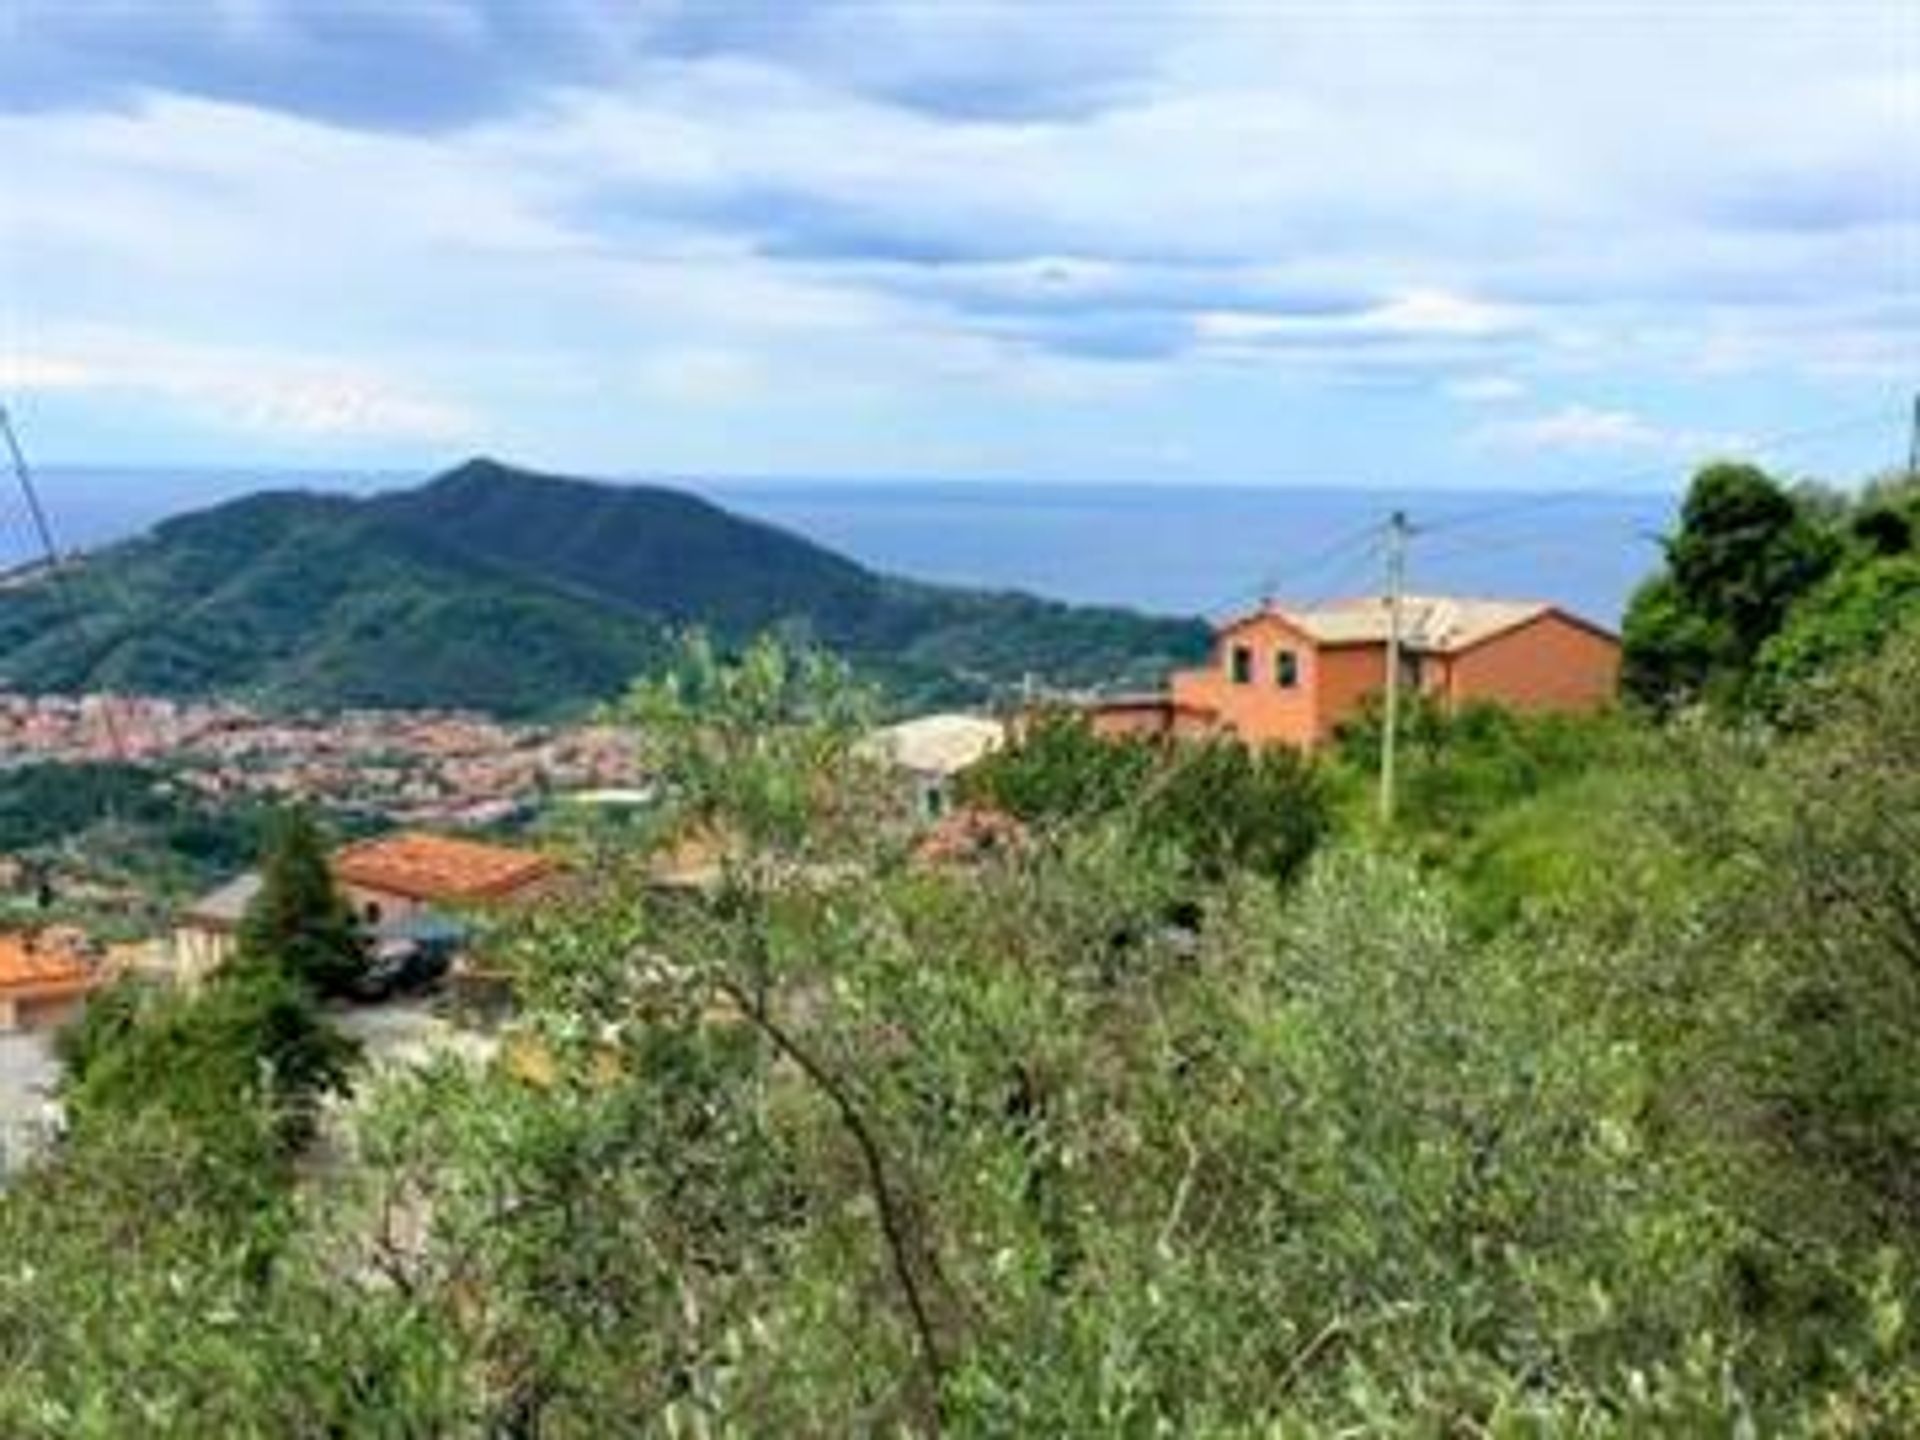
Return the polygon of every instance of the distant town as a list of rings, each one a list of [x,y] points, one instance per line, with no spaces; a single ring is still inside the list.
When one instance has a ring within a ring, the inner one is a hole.
[[[270,714],[233,701],[191,702],[148,696],[49,696],[0,692],[0,765],[126,761],[171,768],[181,784],[210,799],[299,799],[331,809],[370,812],[404,825],[483,826],[509,820],[542,794],[631,785],[637,776],[629,739],[610,727],[510,724],[460,710],[397,710]]]

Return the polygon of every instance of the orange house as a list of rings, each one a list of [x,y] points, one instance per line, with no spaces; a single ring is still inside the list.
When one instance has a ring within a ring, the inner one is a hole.
[[[1310,749],[1324,742],[1386,684],[1389,614],[1385,599],[1374,595],[1310,610],[1270,604],[1218,627],[1211,664],[1171,675],[1167,694],[1096,703],[1089,712],[1096,731],[1108,735],[1229,733],[1255,744],[1284,743]],[[1548,603],[1406,595],[1400,605],[1402,693],[1422,693],[1449,710],[1474,701],[1494,702],[1519,711],[1575,711],[1604,707],[1615,693],[1619,664],[1619,639],[1599,626]]]
[[[544,890],[555,878],[555,863],[540,853],[477,841],[407,830],[350,845],[335,854],[331,864],[337,886],[363,923],[373,926],[407,920],[436,905],[460,906],[529,899]]]
[[[53,1030],[79,1015],[88,996],[109,978],[106,971],[92,962],[75,940],[51,931],[40,934],[0,934],[0,1033]]]
[[[549,892],[559,876],[555,862],[538,852],[419,831],[401,831],[349,845],[335,852],[330,863],[336,887],[362,925],[375,932],[405,930],[432,919],[436,911],[533,900]],[[193,986],[226,963],[235,954],[242,922],[262,883],[258,872],[248,872],[204,896],[181,913],[172,935],[172,962],[175,979]]]

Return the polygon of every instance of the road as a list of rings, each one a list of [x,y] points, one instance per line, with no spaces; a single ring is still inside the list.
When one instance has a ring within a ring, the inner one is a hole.
[[[22,1033],[0,1035],[0,1179],[13,1170],[43,1135],[49,1116],[49,1100],[60,1071],[52,1049],[51,1037],[44,1034]]]

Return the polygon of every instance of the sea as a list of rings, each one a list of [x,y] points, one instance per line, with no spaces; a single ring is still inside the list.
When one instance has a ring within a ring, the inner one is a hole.
[[[1659,490],[1385,490],[1303,486],[1264,488],[1197,483],[1165,483],[790,479],[668,479],[741,514],[788,528],[874,568],[914,579],[1022,591],[1074,602],[1122,606],[1156,613],[1218,617],[1272,597],[1300,606],[1380,589],[1386,579],[1388,518],[1400,511],[1407,521],[1406,578],[1410,591],[1550,600],[1606,625],[1616,625],[1633,587],[1659,564],[1661,538],[1674,523],[1679,495]],[[93,548],[138,532],[175,513],[264,488],[370,491],[419,483],[420,476],[372,472],[52,466],[37,471],[38,488],[62,548]],[[0,568],[37,554],[20,498],[0,491]]]

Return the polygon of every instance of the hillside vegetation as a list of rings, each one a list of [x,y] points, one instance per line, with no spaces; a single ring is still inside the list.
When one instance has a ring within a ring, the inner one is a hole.
[[[560,479],[475,460],[418,489],[365,499],[268,492],[163,523],[149,535],[93,556],[64,587],[42,583],[0,591],[0,685],[39,692],[102,689],[250,698],[261,703],[322,706],[465,706],[522,716],[607,698],[662,660],[669,630],[699,625],[732,642],[769,629],[835,649],[902,704],[980,698],[1028,677],[1068,685],[1148,676],[1205,649],[1203,625],[1001,594],[919,585],[878,575],[810,542],[673,490]]]
[[[969,792],[1022,818],[971,857],[928,863],[903,812],[908,798],[863,745],[875,706],[830,658],[763,640],[734,653],[695,643],[621,705],[664,798],[648,824],[576,836],[594,862],[567,896],[492,932],[487,960],[515,977],[523,1064],[443,1061],[410,1075],[350,1071],[271,943],[196,1000],[115,996],[71,1043],[72,1139],[1,1198],[0,1302],[0,1430],[11,1435],[643,1435],[1912,1436],[1920,1426],[1920,617],[1833,650],[1783,706],[1740,683],[1589,718],[1411,715],[1398,822],[1372,820],[1365,726],[1344,755],[1254,757],[1225,742],[1165,750],[1097,739],[1070,719],[1049,720],[971,777]],[[663,891],[649,861],[688,836],[727,857],[711,892]],[[1744,653],[1755,658],[1856,555],[1811,578]],[[1678,593],[1711,615],[1762,612],[1691,580]],[[353,1145],[312,1151],[312,1121],[334,1107]],[[1672,545],[1676,562],[1704,532],[1694,513]]]
[[[1920,476],[1887,476],[1850,497],[1813,485],[1791,488],[1753,465],[1710,465],[1696,477],[1683,506],[1680,529],[1667,545],[1667,564],[1635,593],[1625,620],[1625,685],[1632,698],[1663,712],[1702,702],[1724,715],[1748,712],[1780,717],[1802,700],[1804,688],[1836,665],[1872,651],[1920,612]]]

